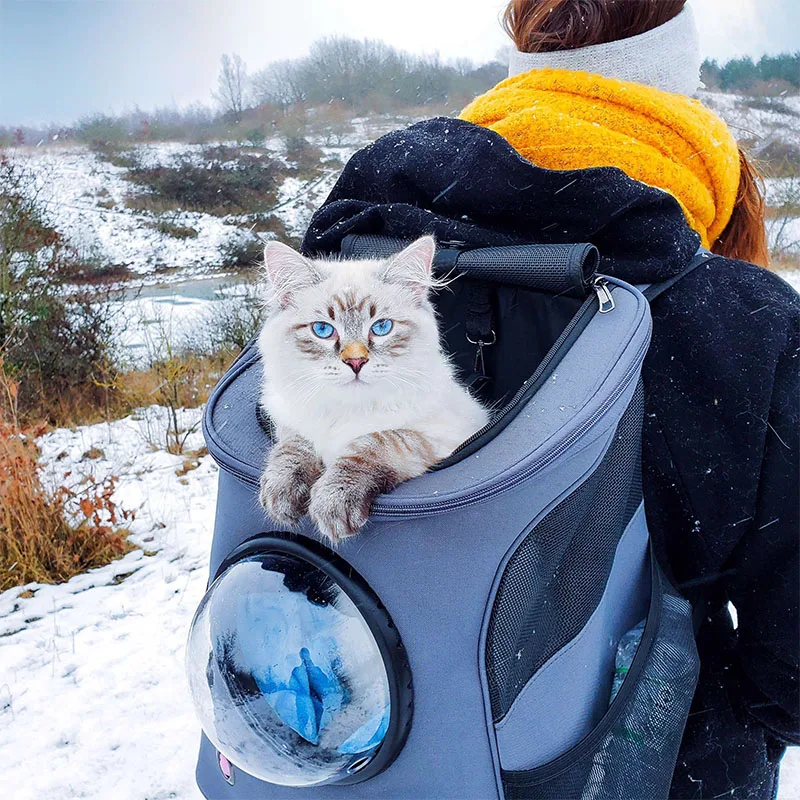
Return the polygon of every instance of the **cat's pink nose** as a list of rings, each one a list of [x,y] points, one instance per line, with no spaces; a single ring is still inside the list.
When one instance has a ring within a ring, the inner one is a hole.
[[[369,358],[349,358],[343,360],[353,371],[357,376],[363,367],[367,362],[368,362]]]

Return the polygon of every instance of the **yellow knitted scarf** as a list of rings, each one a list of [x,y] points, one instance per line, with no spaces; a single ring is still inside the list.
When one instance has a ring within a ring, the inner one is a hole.
[[[671,193],[681,205],[690,226],[701,235],[704,246],[711,247],[729,223],[737,196],[740,177],[740,164],[737,144],[724,122],[695,99],[642,85],[580,72],[546,69],[527,72],[505,80],[464,108],[460,118],[497,131],[527,160],[546,169],[567,170],[615,166],[636,180]]]

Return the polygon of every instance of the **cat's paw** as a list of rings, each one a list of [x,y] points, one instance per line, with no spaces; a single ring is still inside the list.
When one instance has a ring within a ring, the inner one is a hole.
[[[259,497],[260,503],[267,514],[278,524],[288,527],[294,527],[307,512],[310,499],[310,486],[295,473],[289,473],[273,471],[268,468],[261,476]]]
[[[308,514],[320,533],[335,545],[343,539],[356,534],[367,521],[372,502],[379,492],[351,482],[328,478],[324,476],[312,487]]]

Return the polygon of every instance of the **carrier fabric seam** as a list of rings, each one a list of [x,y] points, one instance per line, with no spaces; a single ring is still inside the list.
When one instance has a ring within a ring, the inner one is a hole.
[[[579,633],[566,645],[538,670],[534,673],[514,700],[502,719],[494,723],[498,730],[502,729],[517,704],[526,694],[532,686],[536,678],[550,672],[570,650],[582,642],[585,637],[587,629],[600,610],[605,596],[605,589],[599,601]],[[642,501],[626,525],[625,531],[618,541],[615,550],[615,558],[627,533],[632,530],[632,526],[635,520],[644,514],[644,502]],[[606,586],[611,572],[609,570],[609,576],[606,576]],[[613,570],[613,561],[611,568]]]

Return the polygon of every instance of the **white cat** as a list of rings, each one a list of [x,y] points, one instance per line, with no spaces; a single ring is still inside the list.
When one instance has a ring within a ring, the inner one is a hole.
[[[488,413],[455,378],[453,369],[441,348],[435,313],[428,296],[437,283],[431,273],[436,246],[433,237],[423,237],[389,260],[309,260],[281,243],[268,243],[265,252],[266,276],[272,292],[259,342],[264,372],[261,402],[277,430],[277,440],[270,453],[261,480],[260,502],[275,522],[293,526],[307,511],[320,532],[334,543],[357,532],[366,521],[373,498],[404,481],[422,474],[487,423]]]

